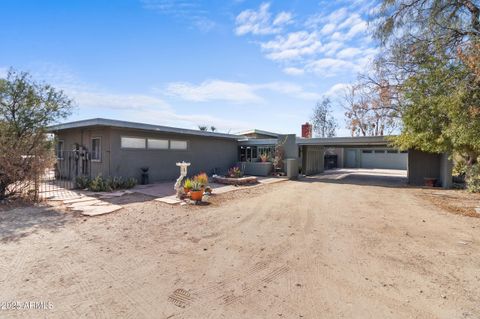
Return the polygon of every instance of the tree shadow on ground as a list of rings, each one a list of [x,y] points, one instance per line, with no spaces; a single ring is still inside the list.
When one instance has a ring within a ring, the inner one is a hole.
[[[31,205],[7,210],[0,211],[0,242],[3,243],[15,241],[18,241],[23,238],[31,235],[41,230],[57,231],[62,228],[67,224],[75,221],[76,214],[66,213],[54,207],[45,205],[43,206],[33,206]]]

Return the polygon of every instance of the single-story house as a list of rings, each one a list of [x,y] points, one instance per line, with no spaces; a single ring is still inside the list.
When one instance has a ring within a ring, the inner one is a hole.
[[[285,147],[285,157],[298,160],[298,169],[304,174],[308,175],[320,173],[329,168],[378,168],[407,170],[409,183],[413,185],[423,185],[425,178],[436,178],[443,187],[451,187],[452,164],[446,154],[432,154],[414,150],[400,151],[390,147],[388,137],[379,136],[371,137],[344,137],[324,138],[298,137],[293,134],[285,135],[259,130],[254,130],[233,134],[228,134],[98,118],[50,126],[49,131],[56,136],[58,161],[68,168],[68,176],[77,176],[80,171],[92,175],[133,177],[140,179],[142,168],[148,168],[150,182],[176,179],[180,173],[174,164],[183,161],[190,162],[189,173],[194,174],[201,172],[222,174],[238,162],[249,163],[258,162],[260,155],[266,154],[273,158],[277,143],[283,143]],[[65,156],[69,151],[88,155],[88,161],[80,161],[76,158]]]

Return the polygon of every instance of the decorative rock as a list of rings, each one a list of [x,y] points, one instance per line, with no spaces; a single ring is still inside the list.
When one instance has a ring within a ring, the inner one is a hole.
[[[258,182],[258,181],[257,177],[253,176],[249,176],[237,178],[224,177],[220,176],[214,176],[213,178],[214,182],[221,183],[219,184],[234,185],[241,185],[254,184]]]

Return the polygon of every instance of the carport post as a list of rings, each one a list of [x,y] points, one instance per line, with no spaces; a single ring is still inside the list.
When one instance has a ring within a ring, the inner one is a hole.
[[[448,153],[443,153],[441,154],[440,163],[440,176],[441,184],[443,188],[451,188],[452,186],[453,164],[453,162]]]

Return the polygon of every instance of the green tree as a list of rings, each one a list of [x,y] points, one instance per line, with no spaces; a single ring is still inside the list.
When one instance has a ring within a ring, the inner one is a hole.
[[[63,92],[55,89],[50,85],[33,81],[28,73],[20,72],[10,69],[5,79],[0,79],[0,200],[20,192],[29,185],[34,178],[44,173],[52,156],[52,144],[47,137],[46,132],[47,126],[67,116],[71,110],[72,102]]]
[[[402,133],[394,142],[401,148],[414,148],[426,151],[456,153],[467,159],[470,165],[475,163],[480,153],[479,142],[480,133],[479,102],[480,83],[475,77],[475,68],[468,65],[467,61],[475,61],[475,49],[480,41],[480,8],[479,1],[461,0],[384,0],[376,18],[376,37],[382,42],[383,50],[376,62],[382,69],[388,80],[398,91],[396,104],[402,117]]]

